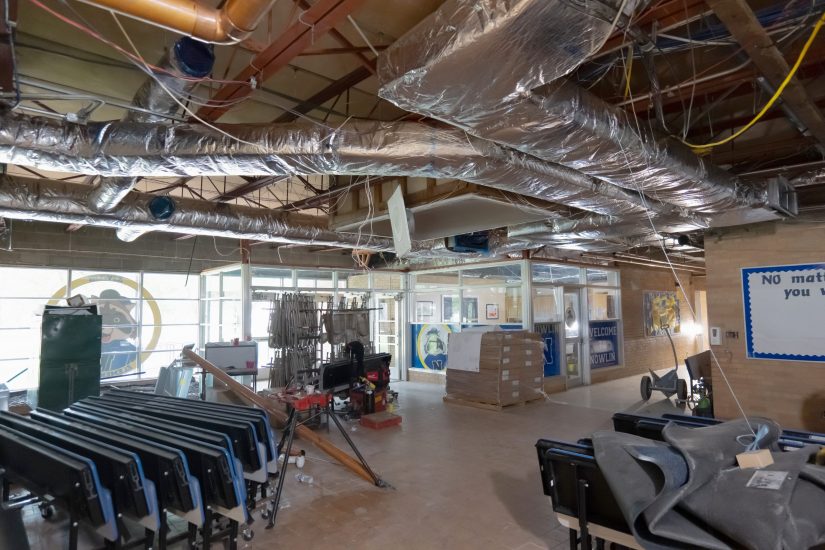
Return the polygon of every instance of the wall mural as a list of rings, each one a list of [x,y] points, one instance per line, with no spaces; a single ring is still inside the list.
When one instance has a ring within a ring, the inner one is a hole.
[[[411,324],[413,348],[412,368],[443,372],[447,367],[447,349],[449,333],[459,331],[459,326],[452,324]]]
[[[680,309],[679,300],[675,291],[645,291],[643,297],[644,328],[646,337],[663,336],[666,334],[665,329],[667,328],[671,335],[680,333]]]
[[[148,342],[143,342],[142,358],[146,359],[155,348],[159,340],[161,331],[161,316],[160,309],[152,294],[138,284],[135,280],[115,274],[97,274],[74,279],[68,295],[82,294],[87,297],[91,303],[96,304],[103,321],[102,338],[101,379],[127,374],[137,370],[140,325],[152,325],[152,331]],[[55,292],[49,301],[49,305],[61,305],[62,299],[67,296],[67,290],[65,286]],[[151,318],[138,320],[140,301],[147,306]],[[138,298],[139,290],[143,294]]]

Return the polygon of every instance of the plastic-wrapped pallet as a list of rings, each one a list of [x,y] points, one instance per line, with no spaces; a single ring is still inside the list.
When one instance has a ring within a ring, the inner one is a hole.
[[[494,331],[482,333],[463,332],[450,334],[447,375],[447,393],[451,398],[500,406],[510,405],[534,399],[541,384],[540,378],[543,367],[542,343],[540,337],[526,331]]]

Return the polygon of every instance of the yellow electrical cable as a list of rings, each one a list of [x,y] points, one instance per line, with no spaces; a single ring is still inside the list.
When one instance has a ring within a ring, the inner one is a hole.
[[[712,148],[727,143],[740,136],[760,120],[779,98],[801,65],[818,33],[825,23],[825,11],[815,25],[808,39],[804,45],[795,63],[784,80],[770,99],[756,116],[749,122],[739,130],[725,139],[715,142],[699,145],[690,143],[676,136],[681,142],[690,147],[698,154],[702,154],[707,152]]]
[[[629,48],[629,54],[628,52],[629,60],[626,69],[625,82],[624,99],[627,99],[630,93],[630,80],[632,71],[633,61],[633,48],[632,44]]]

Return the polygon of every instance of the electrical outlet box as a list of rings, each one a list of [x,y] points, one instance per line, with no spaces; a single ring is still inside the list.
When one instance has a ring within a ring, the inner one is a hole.
[[[710,327],[710,345],[721,345],[722,332],[720,327]]]

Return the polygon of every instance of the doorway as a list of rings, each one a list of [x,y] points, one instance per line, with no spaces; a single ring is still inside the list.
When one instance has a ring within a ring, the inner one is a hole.
[[[563,327],[564,333],[564,367],[567,378],[567,387],[580,386],[584,380],[584,371],[585,367],[583,354],[584,332],[581,321],[582,303],[582,289],[571,289],[565,288],[564,293]]]
[[[390,376],[393,381],[401,380],[401,369],[402,359],[400,355],[401,348],[400,343],[400,302],[398,293],[375,293],[375,305],[376,309],[373,316],[374,322],[373,329],[375,352],[380,353],[388,353],[392,356],[390,366]]]

